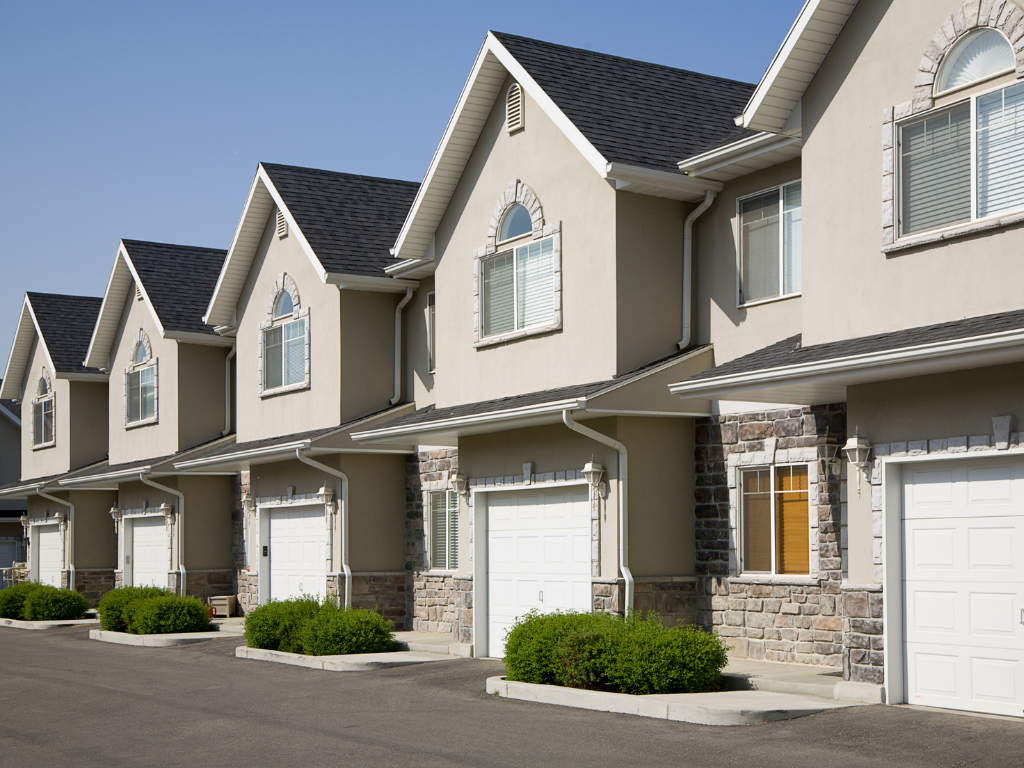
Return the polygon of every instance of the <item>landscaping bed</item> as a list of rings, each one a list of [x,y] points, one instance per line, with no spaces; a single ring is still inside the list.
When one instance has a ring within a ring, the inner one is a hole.
[[[57,626],[66,626],[70,623],[87,622],[86,615],[89,610],[89,605],[87,599],[74,590],[58,588],[36,582],[23,582],[0,590],[0,624],[25,629],[42,629]]]
[[[340,605],[335,597],[329,596],[321,601],[308,597],[269,602],[250,611],[245,618],[245,635],[248,648],[312,656],[328,656],[391,653],[399,650],[390,621],[384,619],[375,611],[350,608]]]
[[[215,631],[216,627],[211,623],[210,609],[195,597],[176,595],[168,590],[156,587],[120,587],[107,592],[99,602],[98,609],[102,630],[106,632],[118,632],[139,635],[194,633]]]

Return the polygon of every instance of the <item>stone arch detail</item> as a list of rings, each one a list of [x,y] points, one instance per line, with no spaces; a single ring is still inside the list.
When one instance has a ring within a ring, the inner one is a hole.
[[[51,377],[48,370],[45,366],[42,366],[40,376],[37,378],[36,383],[35,391],[33,394],[33,399],[39,399],[38,390],[40,381],[45,381],[47,390],[46,398],[54,394]]]
[[[132,352],[129,365],[134,365],[135,351],[140,344],[145,346],[146,353],[146,362],[148,362],[152,359],[153,355],[151,344],[148,336],[144,330],[140,328],[136,333],[132,347]]]
[[[930,42],[921,61],[915,82],[912,112],[916,113],[930,109],[934,106],[934,93],[935,81],[943,58],[964,36],[977,29],[990,28],[1000,31],[1008,40],[1013,47],[1016,59],[1016,75],[1018,79],[1024,77],[1024,9],[1013,0],[969,0],[947,18]]]
[[[296,285],[293,279],[286,273],[280,273],[272,288],[269,303],[267,309],[267,319],[271,322],[274,318],[274,308],[278,298],[282,292],[286,291],[290,294],[293,305],[293,313],[300,311],[300,302],[299,293]]]
[[[493,209],[487,231],[487,240],[486,249],[488,254],[496,252],[496,247],[498,231],[502,218],[507,210],[515,204],[523,204],[531,214],[533,230],[533,238],[539,238],[543,235],[544,221],[542,207],[536,195],[529,186],[517,179],[510,182],[507,188],[499,197]]]

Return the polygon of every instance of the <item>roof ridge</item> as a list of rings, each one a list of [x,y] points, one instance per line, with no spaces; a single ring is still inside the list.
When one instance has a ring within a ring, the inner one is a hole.
[[[199,246],[162,242],[121,238],[121,242],[126,245],[131,244],[157,246],[172,248],[202,251],[208,251],[226,254],[228,250],[206,246]]]
[[[302,171],[314,171],[320,173],[325,173],[355,179],[363,179],[375,181],[380,181],[413,185],[418,187],[421,182],[377,176],[325,169],[277,163],[269,163],[261,161],[258,163],[265,168],[278,168]]]
[[[758,84],[689,69],[612,54],[547,41],[535,38],[492,30],[487,30],[500,40],[502,37],[536,43],[560,49],[574,51],[606,58],[637,64],[714,79],[714,80],[748,86],[755,89]]]
[[[26,291],[26,296],[35,296],[53,298],[81,300],[92,300],[102,302],[103,297],[69,294],[52,293],[35,291]]]

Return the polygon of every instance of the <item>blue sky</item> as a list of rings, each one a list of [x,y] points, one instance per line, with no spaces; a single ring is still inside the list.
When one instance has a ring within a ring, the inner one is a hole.
[[[5,364],[25,290],[102,295],[120,237],[227,248],[259,160],[412,180],[421,180],[488,28],[755,83],[760,78],[800,8],[803,0],[735,0],[731,3],[684,0],[642,3],[606,2],[294,2],[52,3],[3,0],[0,32],[0,220],[4,234],[0,252],[0,353]]]

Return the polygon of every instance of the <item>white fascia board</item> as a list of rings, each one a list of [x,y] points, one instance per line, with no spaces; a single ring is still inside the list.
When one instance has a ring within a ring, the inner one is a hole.
[[[104,373],[57,372],[55,378],[71,381],[92,382],[105,382],[109,381],[109,373]]]
[[[145,465],[127,470],[119,470],[111,472],[80,477],[63,478],[58,481],[61,487],[90,486],[105,483],[116,483],[120,481],[130,481],[136,479],[142,474],[156,476],[152,471],[152,465]]]
[[[272,446],[219,455],[218,456],[186,460],[174,463],[175,469],[187,474],[190,469],[210,468],[222,464],[261,458],[272,457],[279,455],[283,458],[294,457],[296,450],[308,450],[311,446],[311,440],[304,440]]]
[[[801,142],[801,138],[764,132],[715,150],[695,156],[679,163],[680,169],[692,177],[714,172],[776,150]]]
[[[288,225],[288,236],[295,236],[308,258],[313,269],[319,274],[322,281],[326,283],[328,274],[291,214],[262,164],[261,162],[258,168],[258,175],[277,206],[283,213]]]
[[[196,332],[180,331],[168,331],[164,334],[164,338],[176,341],[206,346],[225,347],[230,347],[234,342],[233,336],[206,334]]]
[[[436,264],[434,259],[408,259],[385,268],[384,272],[395,278],[414,280],[419,280],[431,276],[434,272]]]
[[[31,355],[31,346],[34,339],[38,338],[46,356],[50,369],[54,368],[33,312],[27,294],[23,300],[22,309],[16,329],[15,337],[9,355],[2,382],[0,382],[0,398],[18,401],[22,400],[21,387]]]
[[[699,179],[677,173],[615,163],[606,163],[602,174],[607,180],[623,183],[621,187],[617,184],[616,188],[628,188],[628,185],[638,183],[658,187],[663,191],[669,193],[682,193],[691,197],[695,200],[703,197],[706,191],[720,192],[724,186],[721,182]]]
[[[352,439],[360,442],[375,441],[426,433],[504,422],[557,413],[566,410],[584,410],[587,398],[583,397],[473,415],[463,416],[404,426],[389,428],[373,429],[351,435]]]
[[[921,374],[926,365],[947,358],[955,358],[957,365],[948,370],[955,370],[970,366],[964,363],[1017,347],[1024,356],[1024,330],[1014,330],[996,334],[916,346],[878,353],[870,353],[804,364],[736,374],[690,383],[682,382],[669,385],[670,393],[687,397],[712,397],[740,391],[794,383],[799,380],[828,381],[859,374],[877,375],[876,381],[888,378],[903,378]]]
[[[350,275],[342,273],[326,273],[324,281],[328,284],[336,284],[340,290],[350,290],[379,292],[402,293],[409,288],[417,288],[419,284],[417,280],[412,280],[389,277],[381,277]]]
[[[0,498],[18,498],[23,497],[27,494],[33,493],[38,489],[43,489],[49,484],[45,482],[30,482],[25,484],[10,488],[0,491]]]
[[[21,419],[5,407],[0,402],[0,414],[4,415],[9,419],[17,426],[21,427]]]

